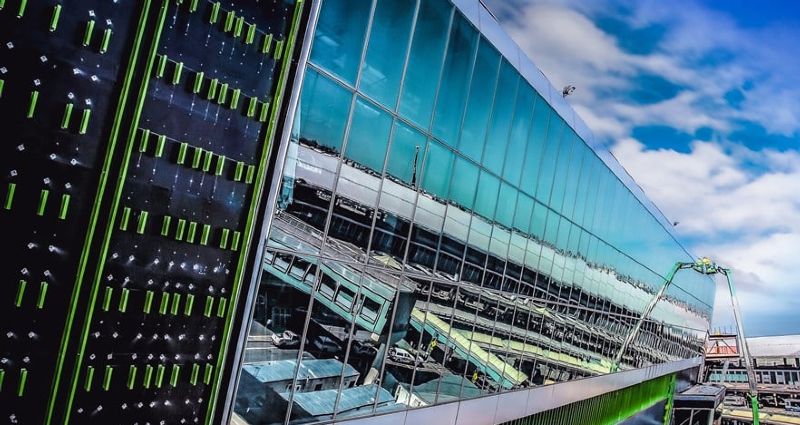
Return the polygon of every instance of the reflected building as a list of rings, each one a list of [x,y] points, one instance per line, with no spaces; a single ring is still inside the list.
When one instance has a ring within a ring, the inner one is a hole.
[[[259,282],[240,332],[245,345],[232,377],[228,405],[234,423],[273,424],[342,421],[358,417],[396,414],[468,401],[517,399],[531,390],[581,379],[616,379],[646,370],[617,419],[647,415],[663,418],[669,399],[701,351],[711,316],[714,290],[710,279],[686,273],[678,277],[622,358],[621,373],[611,375],[613,358],[673,263],[693,259],[672,234],[670,226],[602,147],[533,64],[514,45],[479,1],[421,0],[321,0],[309,6],[305,46],[299,60],[297,85],[286,123],[291,126],[276,162],[273,196]],[[539,413],[582,402],[606,406],[602,392],[564,403],[541,406]],[[529,409],[516,416],[495,415],[491,421],[520,420],[534,420]]]

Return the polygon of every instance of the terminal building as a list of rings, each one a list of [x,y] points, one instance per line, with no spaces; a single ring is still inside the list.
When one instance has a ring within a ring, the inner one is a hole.
[[[345,423],[372,424],[609,424],[670,423],[673,398],[697,380],[714,301],[714,281],[697,273],[679,274],[615,365],[614,360],[675,262],[694,261],[663,216],[535,65],[513,42],[480,0],[142,0],[138,2],[0,0],[0,123],[11,139],[0,157],[0,225],[15,256],[1,272],[8,319],[0,327],[7,338],[0,349],[0,422],[35,424],[149,423],[256,424]]]
[[[664,419],[671,395],[691,381],[709,324],[714,287],[709,279],[689,273],[681,274],[623,357],[621,374],[612,374],[612,361],[628,332],[674,262],[693,259],[674,237],[668,224],[535,66],[503,32],[489,11],[478,1],[421,0],[356,2],[321,0],[310,15],[286,137],[277,157],[260,281],[252,296],[252,316],[243,321],[244,362],[232,375],[229,407],[234,420],[252,424],[342,421],[371,416],[376,423],[613,423],[650,417]],[[277,363],[271,359],[288,353],[298,362],[295,383],[279,393],[280,403],[249,383]],[[328,390],[307,385],[303,370],[321,359],[335,359],[343,365],[335,401]],[[586,422],[589,406],[596,406],[602,416]],[[288,330],[291,340],[263,344]],[[361,404],[348,397],[358,388],[363,388]],[[606,397],[627,394],[624,405]],[[540,418],[561,408],[558,420]],[[309,400],[317,400],[318,409],[306,409]],[[638,378],[618,383],[625,373]]]

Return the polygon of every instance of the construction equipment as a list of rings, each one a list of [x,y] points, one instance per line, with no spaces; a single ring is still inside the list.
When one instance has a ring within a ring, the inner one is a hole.
[[[646,306],[635,325],[628,334],[612,362],[611,372],[618,371],[624,354],[628,347],[634,340],[638,334],[641,327],[654,308],[657,303],[663,296],[679,270],[690,269],[702,274],[712,276],[719,274],[725,276],[730,294],[734,316],[736,322],[739,351],[744,361],[747,374],[749,389],[748,397],[751,405],[753,418],[753,425],[760,425],[758,394],[752,360],[744,333],[743,323],[741,313],[732,278],[732,270],[718,266],[707,257],[703,257],[694,262],[676,262],[668,274],[663,285]]]

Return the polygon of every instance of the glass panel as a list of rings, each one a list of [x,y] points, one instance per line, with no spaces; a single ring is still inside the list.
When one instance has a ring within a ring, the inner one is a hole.
[[[485,171],[481,171],[480,180],[478,187],[475,203],[475,210],[477,213],[490,220],[494,219],[495,210],[496,208],[500,181],[497,177]]]
[[[299,120],[294,123],[299,127],[299,137],[301,142],[314,146],[323,147],[338,152],[341,148],[344,131],[347,121],[352,94],[341,86],[310,68],[306,73],[300,107]]]
[[[522,173],[522,169],[523,163],[526,157],[526,150],[528,142],[528,135],[534,110],[534,99],[533,90],[524,80],[520,79],[515,108],[508,144],[506,151],[506,156],[502,174],[503,178],[515,185],[519,183]]]
[[[455,148],[464,111],[465,103],[478,37],[477,32],[461,14],[456,14],[453,19],[453,23],[450,33],[448,48],[437,99],[433,128],[433,135],[449,145]]]
[[[491,122],[484,151],[482,165],[496,174],[501,174],[508,144],[509,130],[512,120],[519,77],[516,71],[507,61],[503,60],[501,66],[491,118]]]
[[[441,71],[452,11],[450,3],[446,0],[420,0],[420,4],[411,47],[399,108],[400,114],[425,129],[429,128],[438,81],[438,77]]]
[[[497,203],[497,211],[495,217],[496,221],[510,228],[514,225],[514,218],[517,208],[517,189],[510,185],[504,182],[502,182]],[[528,210],[525,220],[529,221],[530,210]],[[519,212],[524,216],[527,212],[523,210]]]
[[[370,7],[353,7],[352,3],[346,0],[325,0],[322,5],[314,37],[313,46],[310,59],[316,64],[349,83],[354,84],[360,61],[367,24],[370,13]]]
[[[453,165],[454,157],[453,152],[438,143],[431,141],[429,145],[422,185],[423,189],[443,199],[447,199],[450,182],[450,173]]]
[[[478,182],[479,172],[478,166],[459,156],[456,159],[451,186],[450,198],[461,206],[466,209],[472,209],[475,197],[475,193]]]
[[[540,169],[542,152],[546,141],[549,117],[551,110],[544,100],[537,94],[535,94],[535,102],[533,118],[528,136],[527,146],[520,185],[521,189],[525,191],[531,196],[535,196],[538,183],[538,176]]]
[[[390,149],[390,154],[386,168],[386,173],[414,186],[416,186],[421,170],[422,162],[424,158],[426,142],[425,136],[402,122],[395,123],[394,137]]]
[[[389,133],[392,122],[391,116],[359,96],[356,100],[345,156],[370,169],[375,173],[381,174],[383,165],[389,138]]]
[[[536,197],[549,205],[549,200],[552,188],[553,181],[556,170],[556,163],[561,142],[561,138],[563,125],[563,120],[555,113],[551,113],[541,161],[536,189]]]
[[[469,92],[469,99],[461,132],[458,148],[461,153],[479,163],[483,150],[497,77],[500,55],[487,39],[481,38],[477,54]]]
[[[363,64],[360,85],[361,90],[393,111],[395,107],[402,73],[409,42],[409,38],[416,4],[416,0],[377,0],[366,56]]]

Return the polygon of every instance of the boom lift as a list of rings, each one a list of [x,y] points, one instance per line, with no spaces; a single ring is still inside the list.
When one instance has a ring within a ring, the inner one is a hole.
[[[659,290],[646,306],[638,320],[626,337],[612,362],[611,368],[612,372],[618,371],[623,356],[628,347],[636,338],[641,327],[654,308],[657,303],[663,296],[679,270],[690,269],[705,275],[713,276],[719,274],[725,276],[730,294],[737,330],[738,345],[746,367],[749,389],[748,397],[751,405],[753,418],[753,425],[760,425],[758,395],[752,360],[744,333],[744,329],[740,309],[733,282],[731,270],[717,265],[708,258],[704,257],[694,262],[676,262],[668,274],[664,283]]]

